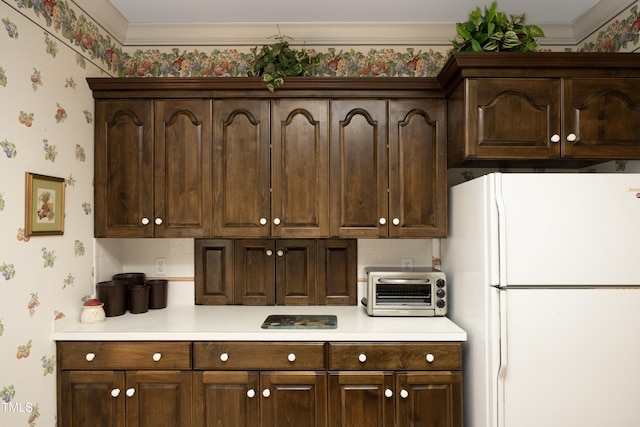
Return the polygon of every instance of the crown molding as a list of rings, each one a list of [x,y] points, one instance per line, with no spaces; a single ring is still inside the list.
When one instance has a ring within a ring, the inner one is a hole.
[[[154,46],[256,46],[269,43],[271,36],[280,33],[292,38],[291,45],[328,46],[449,46],[455,35],[455,23],[411,22],[325,22],[290,23],[184,23],[166,24],[131,23],[107,0],[73,0],[77,5],[100,25],[124,47]],[[637,0],[600,0],[572,23],[537,23],[546,32],[543,44],[547,46],[570,46],[577,45]]]

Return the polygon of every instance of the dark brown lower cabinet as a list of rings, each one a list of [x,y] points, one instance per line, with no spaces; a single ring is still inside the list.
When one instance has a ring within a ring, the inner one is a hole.
[[[164,426],[170,427],[191,425],[192,377],[191,371],[63,371],[60,376],[61,392],[59,397],[61,406],[59,425],[71,427],[99,426],[156,427]]]
[[[205,371],[195,373],[195,401],[194,414],[195,426],[208,427],[298,427],[302,426],[317,427],[326,427],[326,373],[322,371],[281,371],[277,372],[239,371]]]

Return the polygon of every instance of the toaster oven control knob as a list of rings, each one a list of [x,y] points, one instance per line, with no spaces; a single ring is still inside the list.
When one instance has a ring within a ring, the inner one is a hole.
[[[228,361],[229,357],[230,356],[226,353],[222,353],[221,355],[220,353],[219,359],[223,362],[224,362]]]
[[[433,363],[435,359],[435,356],[433,354],[429,353],[426,356],[426,361],[429,363]]]
[[[381,225],[385,225],[386,224],[386,220],[385,218],[381,218],[380,217],[379,222]]]
[[[436,291],[436,296],[439,298],[444,298],[446,294],[445,290],[441,288]]]
[[[296,359],[296,355],[294,353],[290,353],[287,357],[288,361],[293,363]]]
[[[443,288],[445,285],[445,280],[443,279],[437,279],[436,284],[437,287],[439,288]]]
[[[446,304],[444,300],[439,300],[436,302],[436,306],[439,308],[444,308]]]
[[[404,399],[408,398],[409,394],[409,393],[406,389],[402,389],[400,392],[400,396]]]
[[[359,359],[360,363],[365,363],[367,359],[367,356],[363,353],[358,356],[358,361]]]
[[[390,398],[393,396],[393,391],[391,389],[387,388],[385,391],[385,397]]]

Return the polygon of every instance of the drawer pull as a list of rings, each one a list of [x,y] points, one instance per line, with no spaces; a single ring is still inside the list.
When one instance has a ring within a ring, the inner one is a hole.
[[[252,398],[254,398],[256,394],[254,389],[249,389],[246,394],[247,394],[247,397],[251,399]]]
[[[162,354],[158,352],[159,353],[154,353],[152,357],[155,362],[157,362],[161,360]]]
[[[126,390],[126,395],[129,397],[133,397],[135,394],[135,390],[134,388],[130,388]]]
[[[358,356],[358,360],[362,363],[365,363],[367,359],[367,358],[366,354],[363,353]]]
[[[119,396],[120,394],[120,389],[118,388],[114,388],[116,389],[112,389],[111,394],[112,397],[115,398]]]
[[[228,353],[222,353],[221,355],[220,353],[219,359],[223,362],[224,362],[228,361],[229,357]]]
[[[288,361],[293,363],[296,359],[296,355],[294,353],[290,353],[287,357]]]
[[[264,389],[262,393],[262,395],[266,398],[270,397],[270,393],[271,394],[269,389]]]
[[[92,362],[95,358],[96,357],[95,353],[87,353],[85,357],[85,358],[88,362]]]
[[[393,396],[393,391],[391,389],[387,388],[385,391],[385,397],[390,398]]]
[[[406,389],[402,389],[400,392],[400,396],[404,399],[408,398],[409,394],[409,393]]]
[[[429,353],[426,356],[426,361],[429,363],[433,363],[435,359],[435,356],[433,354]]]

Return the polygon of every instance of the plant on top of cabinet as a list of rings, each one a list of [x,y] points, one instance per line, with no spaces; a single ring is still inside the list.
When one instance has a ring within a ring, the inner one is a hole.
[[[279,35],[271,37],[278,41],[270,45],[264,45],[258,52],[258,47],[253,48],[252,51],[256,56],[253,68],[248,71],[248,76],[262,76],[262,81],[266,84],[268,91],[273,92],[284,83],[284,77],[291,76],[310,76],[312,67],[320,63],[320,55],[310,56],[306,50],[300,50],[292,49],[286,39],[292,39],[286,36]]]
[[[509,51],[532,52],[537,50],[538,44],[535,37],[545,37],[544,33],[537,25],[525,25],[526,15],[510,15],[510,20],[505,13],[497,11],[497,3],[495,0],[488,9],[485,5],[484,16],[478,6],[469,13],[469,19],[465,22],[456,24],[458,39],[452,41],[455,51]]]

